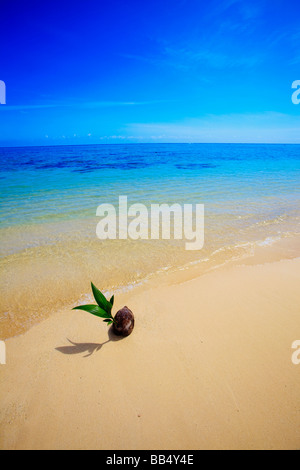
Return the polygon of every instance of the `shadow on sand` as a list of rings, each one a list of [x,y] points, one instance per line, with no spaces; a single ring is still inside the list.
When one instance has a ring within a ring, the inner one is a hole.
[[[89,357],[94,353],[100,351],[102,347],[110,342],[120,341],[125,338],[114,335],[113,328],[109,328],[108,335],[109,339],[105,342],[100,344],[94,343],[78,343],[74,342],[67,338],[67,339],[71,345],[54,348],[58,351],[63,354],[71,355],[75,354],[88,353],[84,357]]]

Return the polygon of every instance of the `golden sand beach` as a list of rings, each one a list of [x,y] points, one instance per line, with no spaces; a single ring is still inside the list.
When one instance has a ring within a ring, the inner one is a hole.
[[[262,250],[253,258],[219,268],[200,276],[190,270],[163,276],[116,297],[116,309],[128,304],[136,315],[136,328],[130,337],[122,339],[116,337],[96,318],[86,313],[67,309],[60,310],[22,335],[6,340],[7,364],[0,366],[0,449],[159,449],[296,449],[300,447],[300,366],[292,363],[292,343],[300,337],[300,301],[299,292],[300,258],[277,260],[274,250]]]
[[[300,47],[299,21],[300,1],[222,0],[209,1],[128,1],[54,2],[1,1],[1,28],[0,35],[0,450],[104,450],[103,454],[120,455],[118,463],[136,463],[122,459],[122,450],[134,455],[143,450],[196,456],[195,450],[226,449],[265,450],[300,449]]]

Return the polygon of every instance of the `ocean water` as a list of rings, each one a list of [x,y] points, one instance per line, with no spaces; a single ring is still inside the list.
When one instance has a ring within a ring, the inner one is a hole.
[[[150,278],[160,271],[182,269],[198,263],[206,270],[227,260],[249,254],[255,245],[261,246],[300,233],[300,145],[178,144],[132,144],[127,145],[70,146],[23,148],[0,148],[0,172],[1,194],[0,221],[0,298],[0,337],[4,338],[24,331],[37,321],[64,305],[71,305],[89,295],[91,280],[105,291],[110,292],[131,287]],[[103,203],[118,205],[118,197],[126,195],[129,205],[138,202],[150,207],[152,203],[205,204],[205,245],[202,251],[185,251],[184,242],[174,240],[116,240],[100,241],[96,236],[96,208]]]

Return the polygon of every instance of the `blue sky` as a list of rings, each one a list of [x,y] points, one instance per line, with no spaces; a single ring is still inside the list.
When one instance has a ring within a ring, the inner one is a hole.
[[[53,2],[1,0],[0,61],[0,80],[5,81],[7,90],[7,105],[0,105],[0,146],[152,142],[274,142],[300,143],[300,106],[292,103],[292,82],[300,79],[300,31],[299,24],[300,2],[276,0],[226,0],[205,2],[193,0],[109,1]]]

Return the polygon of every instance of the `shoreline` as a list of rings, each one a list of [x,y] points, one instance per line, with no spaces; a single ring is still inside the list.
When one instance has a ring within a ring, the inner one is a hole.
[[[255,257],[241,263],[223,266],[200,276],[195,272],[182,272],[164,276],[165,282],[158,279],[116,297],[116,309],[129,305],[136,315],[136,327],[130,338],[118,339],[96,318],[85,312],[72,312],[67,309],[60,310],[22,335],[7,340],[7,365],[0,367],[0,449],[151,449],[265,449],[295,449],[300,447],[300,427],[299,366],[291,364],[292,344],[300,335],[300,309],[299,290],[300,258],[269,261],[275,254],[264,247]]]
[[[169,285],[173,283],[183,282],[198,277],[227,266],[232,266],[246,264],[260,264],[266,262],[278,261],[284,259],[290,259],[297,258],[300,251],[300,233],[286,234],[280,238],[269,237],[263,240],[258,240],[237,245],[231,246],[226,246],[213,252],[210,257],[188,262],[182,265],[163,267],[140,278],[132,281],[125,285],[119,285],[102,290],[108,296],[114,294],[119,295],[138,290],[163,285]],[[17,302],[18,309],[11,318],[11,312],[7,318],[2,317],[2,325],[0,319],[0,324],[2,332],[1,340],[17,337],[25,333],[38,324],[44,321],[58,310],[63,309],[71,309],[77,305],[94,302],[90,289],[90,283],[85,280],[86,291],[80,293],[75,297],[70,297],[63,302],[55,301],[51,309],[48,305],[43,312],[43,308],[38,312],[32,311],[32,315],[28,315],[28,319],[18,315],[24,311],[23,306],[20,313],[21,304]],[[17,330],[14,334],[11,328],[7,329],[10,321],[17,321],[16,326]],[[61,282],[58,287],[57,296],[54,292],[51,299],[59,297],[59,293],[63,292]],[[29,313],[34,306],[31,302],[29,293],[26,290],[28,298]],[[8,298],[12,301],[12,291]],[[25,276],[23,273],[21,279]],[[21,297],[24,299],[25,294]]]

